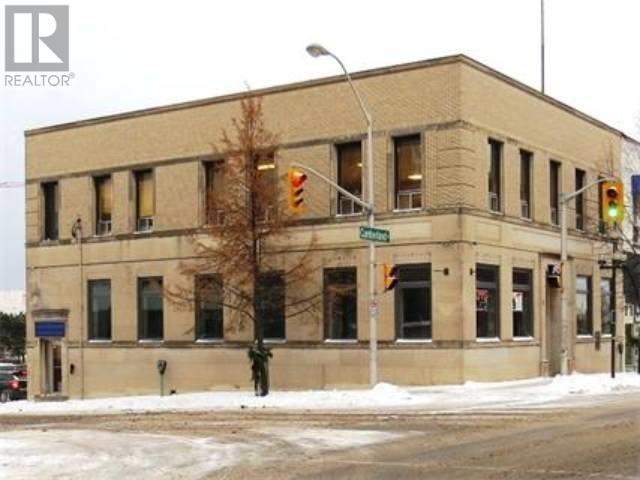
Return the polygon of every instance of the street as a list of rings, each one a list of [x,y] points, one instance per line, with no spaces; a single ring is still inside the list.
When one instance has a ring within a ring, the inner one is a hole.
[[[445,479],[633,479],[640,478],[640,394],[636,391],[620,395],[595,397],[583,404],[563,404],[507,409],[462,409],[445,413],[426,409],[396,410],[372,413],[271,412],[251,409],[223,412],[137,413],[108,415],[42,416],[9,415],[0,417],[4,440],[0,440],[0,472],[10,473],[12,478],[159,478],[290,479],[424,478]]]

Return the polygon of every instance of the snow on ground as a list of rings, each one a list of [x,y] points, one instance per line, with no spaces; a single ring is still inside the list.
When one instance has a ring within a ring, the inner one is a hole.
[[[58,478],[59,473],[64,471],[64,478],[71,480],[130,478],[141,480],[165,478],[197,479],[206,477],[211,472],[240,463],[258,463],[276,459],[278,455],[347,448],[364,446],[405,437],[406,434],[375,431],[319,429],[300,430],[272,428],[258,433],[252,441],[227,441],[210,437],[190,437],[186,436],[114,432],[91,430],[47,430],[37,429],[3,432],[0,442],[0,478],[9,478],[13,480],[43,478]]]
[[[323,411],[405,409],[421,409],[426,411],[459,410],[481,408],[514,408],[550,404],[572,400],[586,400],[595,396],[618,394],[629,391],[640,391],[640,375],[633,373],[619,373],[614,380],[607,374],[576,374],[551,378],[537,378],[517,381],[486,383],[468,382],[462,385],[448,385],[404,388],[382,383],[372,389],[360,390],[278,391],[273,391],[268,397],[255,397],[251,391],[209,392],[164,396],[137,396],[82,400],[71,400],[64,402],[40,402],[18,401],[0,405],[0,415],[13,414],[47,414],[124,413],[128,412],[222,410],[247,408],[255,409],[310,410]]]

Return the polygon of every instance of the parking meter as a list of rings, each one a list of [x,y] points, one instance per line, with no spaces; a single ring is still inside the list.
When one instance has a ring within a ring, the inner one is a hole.
[[[162,359],[157,361],[157,369],[159,374],[160,384],[160,396],[164,396],[164,376],[167,366],[167,361]]]

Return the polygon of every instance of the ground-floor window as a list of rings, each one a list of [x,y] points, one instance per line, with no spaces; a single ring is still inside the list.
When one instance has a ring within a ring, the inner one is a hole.
[[[111,340],[111,284],[110,280],[90,280],[88,283],[88,312],[89,316],[88,337],[91,340]]]
[[[256,313],[263,329],[263,338],[268,339],[285,339],[285,286],[283,272],[279,271],[268,272],[260,273],[257,280],[257,309]]]
[[[615,302],[613,296],[613,278],[603,278],[601,281],[601,312],[602,334],[607,335],[612,334],[613,318],[613,313]]]
[[[357,339],[357,272],[355,267],[348,268],[333,268],[324,270],[324,334],[326,339]]]
[[[163,282],[162,277],[150,277],[148,278],[138,278],[138,336],[140,340],[163,340]]]
[[[223,339],[223,289],[222,278],[218,275],[197,275],[196,280],[196,339],[203,340]]]
[[[398,282],[395,289],[396,295],[396,323],[397,339],[432,339],[431,279],[431,271],[430,264],[417,264],[415,265],[400,265],[397,270]]]
[[[499,266],[476,264],[476,334],[477,338],[499,338],[499,327]]]
[[[513,337],[533,337],[533,320],[532,281],[533,275],[532,270],[526,269],[513,269],[512,280],[512,303]]]
[[[577,334],[580,335],[593,335],[591,307],[591,276],[576,276],[576,308]]]

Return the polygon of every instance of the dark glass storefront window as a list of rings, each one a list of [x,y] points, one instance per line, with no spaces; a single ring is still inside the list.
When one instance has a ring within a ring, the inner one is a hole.
[[[593,335],[593,326],[591,310],[591,277],[587,276],[576,276],[576,310],[577,332],[578,335]]]
[[[138,278],[138,334],[140,340],[163,340],[163,296],[162,277],[151,277],[149,278]]]
[[[432,339],[431,277],[430,264],[418,264],[416,265],[399,265],[397,274],[399,279],[395,289],[396,295],[396,315],[397,339]]]
[[[476,264],[476,334],[477,338],[498,338],[500,334],[499,329],[499,266]]]
[[[88,295],[89,299],[88,304],[89,319],[88,338],[91,340],[111,340],[111,285],[110,280],[92,280],[88,282]]]
[[[603,278],[601,281],[601,312],[602,334],[607,335],[612,335],[613,311],[613,307],[615,303],[613,297],[613,278]]]
[[[512,297],[513,333],[514,337],[533,337],[533,308],[532,270],[526,269],[514,269],[512,281],[513,286]]]
[[[325,269],[324,274],[324,333],[326,339],[357,339],[357,278],[356,267],[346,268]]]
[[[264,339],[285,339],[285,287],[283,273],[279,271],[261,273],[258,278],[257,299],[257,314],[263,326]]]
[[[202,340],[223,339],[223,288],[221,276],[216,275],[198,275],[196,279],[196,338]]]

